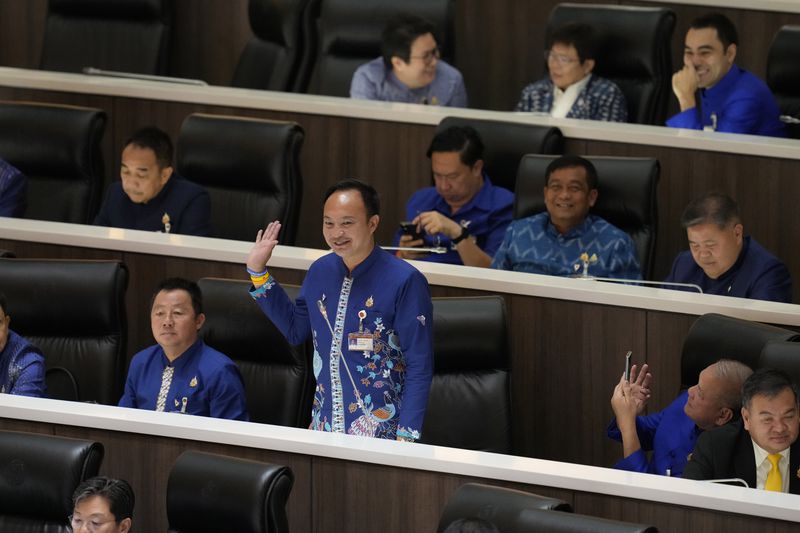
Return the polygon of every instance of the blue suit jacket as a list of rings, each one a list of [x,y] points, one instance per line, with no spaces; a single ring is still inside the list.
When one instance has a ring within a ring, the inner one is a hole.
[[[614,468],[631,471],[666,475],[668,469],[671,476],[680,477],[687,462],[687,458],[692,451],[700,431],[692,420],[683,412],[688,396],[688,391],[683,391],[666,409],[651,415],[637,417],[636,423],[641,449],[615,463]],[[607,429],[608,437],[621,442],[621,434],[614,419]],[[652,455],[649,461],[645,452],[652,450]]]

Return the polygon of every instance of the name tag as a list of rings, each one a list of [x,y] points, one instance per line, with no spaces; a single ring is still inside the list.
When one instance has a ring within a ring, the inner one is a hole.
[[[369,333],[350,333],[348,336],[348,351],[373,351],[373,336]]]

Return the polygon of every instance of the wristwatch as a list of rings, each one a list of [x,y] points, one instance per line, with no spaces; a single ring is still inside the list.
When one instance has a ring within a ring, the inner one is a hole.
[[[466,238],[469,237],[470,234],[467,227],[462,227],[462,230],[459,236],[455,238],[451,241],[453,245],[457,245],[458,244]]]

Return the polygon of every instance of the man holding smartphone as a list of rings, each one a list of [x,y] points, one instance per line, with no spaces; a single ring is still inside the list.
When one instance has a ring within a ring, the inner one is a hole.
[[[406,206],[406,221],[397,232],[395,244],[401,247],[445,248],[445,253],[438,254],[424,252],[398,251],[397,257],[471,266],[489,267],[494,254],[499,247],[512,217],[514,195],[506,189],[494,186],[483,171],[483,143],[476,131],[470,127],[453,126],[435,135],[426,154],[431,160],[435,186],[419,190],[409,200]]]
[[[680,477],[699,435],[705,430],[724,425],[737,418],[741,405],[741,386],[753,371],[749,367],[738,361],[722,359],[702,370],[699,376],[698,383],[681,393],[666,409],[643,417],[650,395],[649,385],[652,377],[645,363],[638,373],[636,365],[631,366],[629,381],[623,375],[614,390],[611,400],[611,405],[615,415],[607,430],[608,437],[623,442],[623,458],[613,466],[618,469]],[[649,460],[646,451],[652,451]]]

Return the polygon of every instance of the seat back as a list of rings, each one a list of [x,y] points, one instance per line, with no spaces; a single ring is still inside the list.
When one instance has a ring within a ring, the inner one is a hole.
[[[241,533],[288,533],[289,529],[285,506],[293,486],[294,476],[289,467],[197,452],[189,450],[179,456],[170,473],[167,489],[167,513],[170,533],[215,533],[226,531]]]
[[[518,123],[472,119],[457,117],[445,117],[437,127],[436,134],[452,126],[471,126],[477,131],[484,144],[484,169],[494,185],[503,187],[513,192],[515,190],[517,174],[520,161],[525,154],[562,154],[564,141],[562,133],[559,128]]]
[[[309,31],[311,41],[307,49],[314,52],[304,60],[310,73],[309,85],[299,90],[313,94],[348,97],[353,72],[361,65],[381,55],[381,35],[385,25],[392,17],[401,12],[412,13],[428,20],[437,28],[437,42],[446,61],[450,62],[454,47],[454,0],[405,0],[399,3],[374,0],[326,0],[317,2],[316,9],[319,14],[318,18],[308,17],[314,31]]]
[[[694,322],[687,335],[683,344],[681,359],[681,388],[690,387],[697,383],[699,374],[706,367],[722,358],[737,360],[754,369],[758,367],[763,348],[769,340],[788,341],[800,341],[800,334],[790,330],[713,313],[709,313],[701,316]]]
[[[79,72],[85,67],[144,74],[165,74],[169,35],[170,14],[165,0],[49,0],[40,67],[44,70]]]
[[[105,452],[102,443],[47,435],[0,431],[0,522],[0,530],[4,533],[69,533],[68,516],[72,514],[72,495],[77,486],[87,479],[97,475]]]
[[[614,82],[621,90],[625,96],[628,107],[628,121],[634,123],[663,125],[666,117],[667,104],[671,94],[671,79],[673,74],[671,60],[671,40],[677,18],[671,9],[660,7],[640,7],[612,5],[562,3],[555,6],[551,12],[547,27],[548,36],[555,28],[569,22],[580,22],[592,25],[597,33],[599,42],[593,73]]]
[[[86,224],[92,222],[98,209],[103,186],[104,170],[101,143],[106,122],[106,114],[102,110],[62,105],[19,103],[1,103],[0,109],[0,156],[20,170],[28,177],[27,205],[24,218]]]
[[[651,278],[654,266],[655,248],[658,225],[657,188],[660,172],[659,160],[648,158],[585,156],[596,167],[599,178],[599,193],[596,204],[591,211],[631,236],[636,246],[637,255],[644,279]],[[515,194],[514,218],[518,219],[546,211],[543,191],[546,181],[545,171],[547,167],[558,156],[536,155],[525,155],[520,163]]]
[[[509,371],[509,344],[504,300],[498,296],[476,297],[433,298],[435,368],[422,433],[421,443],[501,453],[511,453],[511,427]]]
[[[42,350],[47,368],[62,367],[70,372],[77,383],[79,400],[116,405],[121,395],[125,366],[127,328],[125,308],[125,294],[129,273],[123,263],[115,261],[55,260],[25,259],[0,259],[0,289],[7,297],[13,329]]]
[[[309,0],[250,0],[248,8],[250,26],[254,35],[247,44],[240,57],[232,79],[232,86],[253,89],[284,91],[292,90],[296,80],[296,75],[302,59],[302,40],[301,31],[302,15]]]
[[[79,401],[79,395],[77,382],[75,378],[69,370],[63,367],[50,367],[45,371],[46,390],[46,394],[48,398],[69,401]]]
[[[193,114],[184,119],[177,143],[176,171],[182,176],[205,187],[211,197],[212,229],[216,237],[238,240],[252,241],[258,230],[265,227],[268,222],[277,219],[282,222],[280,238],[282,244],[293,245],[296,236],[302,192],[302,180],[299,159],[304,137],[304,131],[297,123],[215,115]]]
[[[784,25],[775,35],[768,53],[766,81],[777,101],[782,115],[800,119],[800,65],[796,59],[800,53],[800,26],[794,25]],[[792,138],[800,138],[800,124],[786,124],[787,131]]]
[[[467,483],[460,486],[450,497],[440,517],[437,533],[442,533],[450,523],[463,518],[477,517],[488,521],[495,525],[501,532],[510,531],[515,527],[518,516],[524,509],[538,509],[571,512],[572,508],[568,503],[561,500],[513,489],[476,483]]]
[[[761,352],[758,363],[758,368],[772,368],[780,370],[784,372],[789,376],[796,386],[800,387],[800,343],[798,338],[793,341],[783,340],[770,340],[766,342]]]
[[[537,509],[529,509],[523,511],[520,515],[515,528],[508,530],[514,533],[637,533],[657,533],[658,529],[652,526],[570,513],[562,513]]]
[[[206,321],[201,332],[206,343],[234,360],[239,368],[243,378],[247,399],[247,406],[251,421],[286,426],[307,428],[309,424],[314,383],[309,363],[311,351],[310,343],[299,346],[291,346],[282,334],[264,314],[247,293],[250,283],[245,281],[209,278],[204,278],[198,281],[203,294]],[[293,298],[299,291],[299,287],[284,287]]]

